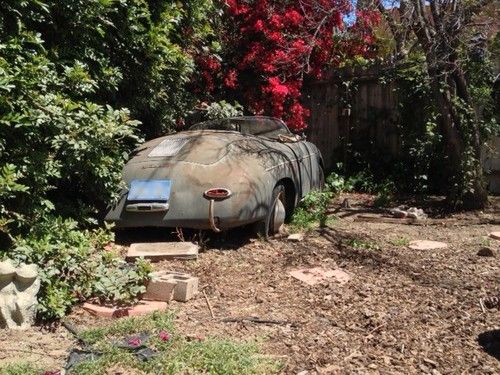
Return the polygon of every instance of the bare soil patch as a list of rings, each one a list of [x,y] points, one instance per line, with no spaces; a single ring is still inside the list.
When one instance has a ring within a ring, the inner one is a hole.
[[[245,231],[235,231],[214,239],[196,261],[166,261],[155,264],[156,268],[188,272],[197,275],[212,306],[216,318],[212,318],[202,293],[188,303],[173,302],[171,306],[177,313],[177,333],[198,338],[213,336],[246,340],[256,338],[263,341],[263,352],[285,362],[284,373],[293,373],[383,374],[500,374],[500,361],[495,357],[494,332],[500,329],[500,310],[481,308],[480,299],[489,296],[500,295],[500,241],[488,238],[488,233],[500,230],[497,224],[469,224],[479,217],[499,217],[498,205],[488,212],[456,215],[453,224],[407,225],[381,223],[353,222],[355,215],[345,215],[327,228],[308,233],[302,242],[290,242],[283,238],[266,242],[254,239]],[[56,350],[66,350],[75,343],[61,327],[54,333],[13,333],[0,332],[0,348],[17,347],[34,351]],[[353,278],[344,285],[328,279],[312,287],[289,276],[288,271],[306,267],[340,268]],[[92,317],[79,308],[69,318],[81,327],[106,324],[107,320]],[[430,240],[448,243],[448,247],[432,250],[412,250],[407,246],[411,240]],[[237,318],[256,317],[267,320],[286,321],[294,324],[266,324],[251,322],[223,322],[223,318]],[[25,354],[0,351],[0,361],[23,358]],[[44,358],[53,369],[62,364],[62,357]],[[494,256],[478,256],[478,251],[485,247],[491,248]],[[484,349],[485,342],[480,337],[490,340],[489,355]]]

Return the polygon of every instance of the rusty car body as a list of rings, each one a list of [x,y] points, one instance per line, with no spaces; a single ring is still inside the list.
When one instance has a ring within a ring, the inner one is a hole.
[[[252,223],[266,236],[277,232],[285,220],[291,216],[296,205],[307,193],[322,186],[324,179],[321,155],[317,147],[301,136],[292,134],[281,120],[260,116],[245,116],[209,121],[197,124],[185,131],[151,140],[134,151],[123,172],[123,177],[127,186],[118,202],[108,213],[106,220],[115,223],[117,228],[145,227],[178,227],[219,231]]]

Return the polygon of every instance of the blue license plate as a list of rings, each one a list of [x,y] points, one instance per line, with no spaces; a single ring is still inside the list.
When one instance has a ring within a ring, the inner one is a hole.
[[[131,183],[127,199],[129,201],[155,201],[168,202],[171,190],[171,180],[133,180]]]

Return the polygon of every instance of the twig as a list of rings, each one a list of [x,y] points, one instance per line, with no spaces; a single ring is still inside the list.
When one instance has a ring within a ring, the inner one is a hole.
[[[202,292],[206,301],[206,303],[208,307],[212,318],[216,318],[215,317],[211,304],[205,291],[206,290],[202,290]]]
[[[297,327],[298,325],[297,323],[286,321],[275,320],[261,319],[257,317],[244,317],[240,318],[226,318],[222,319],[222,322],[246,322],[244,321],[263,324],[287,325],[289,325],[293,327]]]
[[[376,327],[369,332],[369,334],[371,334],[377,331],[381,328],[385,326],[386,326],[387,323],[382,323],[384,324],[381,324]]]
[[[487,312],[486,311],[483,303],[483,299],[481,297],[479,300],[480,306],[482,310],[483,313]]]

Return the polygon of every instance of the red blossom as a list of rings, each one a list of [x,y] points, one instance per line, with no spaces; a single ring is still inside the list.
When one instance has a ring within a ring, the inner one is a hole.
[[[312,0],[305,2],[285,2],[277,0],[226,0],[227,7],[221,39],[223,41],[222,62],[213,56],[196,57],[196,62],[200,71],[198,86],[193,89],[197,92],[214,93],[222,97],[226,92],[233,96],[236,91],[247,109],[256,114],[269,114],[283,118],[291,129],[300,130],[305,129],[309,111],[300,101],[302,92],[302,77],[321,78],[324,72],[335,67],[346,56],[361,56],[370,57],[374,52],[374,41],[373,28],[380,20],[380,13],[368,10],[358,11],[356,23],[349,27],[348,37],[339,37],[338,31],[345,28],[343,17],[353,8],[349,0]]]
[[[171,337],[170,334],[166,331],[163,330],[159,332],[159,338],[163,341],[165,342],[170,340]]]
[[[235,89],[237,87],[238,81],[238,74],[236,70],[237,69],[230,69],[226,75],[224,79],[224,85],[229,88],[231,89]]]
[[[142,340],[138,337],[133,337],[129,339],[128,339],[127,343],[131,346],[136,347],[141,345],[142,344]]]
[[[299,12],[294,9],[290,9],[285,12],[283,17],[289,26],[297,26],[301,24],[304,18]]]

